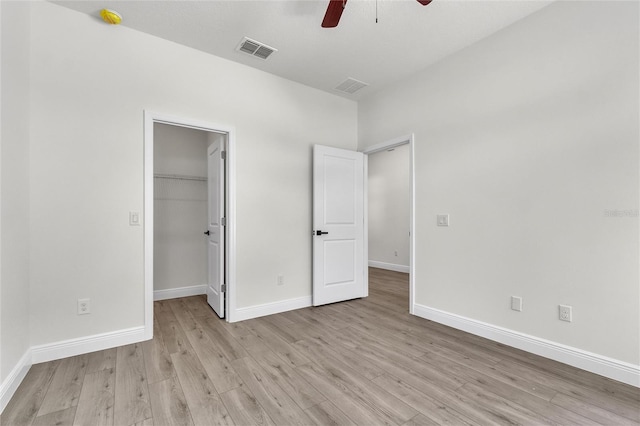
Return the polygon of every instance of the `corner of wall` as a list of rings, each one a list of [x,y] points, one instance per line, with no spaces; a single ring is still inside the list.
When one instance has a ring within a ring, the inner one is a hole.
[[[2,104],[1,99],[3,99],[2,70],[2,56],[3,52],[2,45],[2,33],[1,29],[2,15],[2,3],[0,3],[0,127],[1,129],[3,115],[2,110]],[[0,350],[0,414],[4,409],[3,399],[1,398],[4,394],[1,390],[3,388],[2,384],[4,375],[2,371],[2,351]],[[0,273],[0,348],[2,347],[2,329],[1,325],[2,311],[2,279]],[[2,143],[2,133],[0,130],[0,160],[2,157],[1,153]],[[1,160],[0,163],[0,189],[2,184],[2,171]],[[0,272],[2,269],[2,258],[1,243],[0,246]],[[2,227],[1,214],[0,217],[0,242],[2,238]],[[0,191],[0,198],[1,196],[1,189]]]
[[[0,382],[0,414],[2,413],[31,367],[32,363],[31,349],[28,349],[5,379]]]
[[[31,351],[29,347],[29,298],[29,164],[30,114],[30,78],[31,2],[0,2],[0,151],[0,325],[0,404],[0,412],[4,409],[31,366]]]

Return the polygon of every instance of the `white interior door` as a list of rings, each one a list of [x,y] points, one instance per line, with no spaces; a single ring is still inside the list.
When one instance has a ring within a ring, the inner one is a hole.
[[[368,296],[368,284],[365,276],[364,223],[364,155],[357,152],[322,146],[314,145],[313,172],[313,306]]]
[[[224,294],[226,289],[224,278],[225,235],[223,223],[225,214],[225,192],[225,182],[224,178],[225,174],[223,150],[225,145],[222,140],[217,140],[208,147],[208,218],[207,233],[208,268],[207,302],[221,319],[225,314],[224,310],[225,302]]]

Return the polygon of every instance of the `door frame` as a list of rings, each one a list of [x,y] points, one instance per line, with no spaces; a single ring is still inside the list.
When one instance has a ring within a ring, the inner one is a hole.
[[[409,243],[410,243],[409,252],[409,313],[415,315],[414,311],[415,289],[415,184],[414,145],[414,134],[412,133],[407,135],[401,136],[366,148],[361,151],[364,155],[369,155],[407,144],[409,145],[409,192],[410,204],[409,208],[410,216],[409,230],[410,234]],[[365,229],[365,244],[366,276],[366,281],[368,286],[368,161],[365,161],[364,168],[365,166],[365,207],[364,213]]]
[[[236,170],[235,159],[236,153],[235,128],[231,126],[221,125],[188,118],[175,116],[144,110],[144,206],[143,219],[144,247],[144,313],[145,337],[150,340],[153,336],[153,253],[154,247],[153,243],[154,205],[153,193],[154,183],[154,123],[165,124],[227,135],[225,178],[226,182],[225,201],[226,206],[225,251],[226,285],[225,316],[226,322],[234,322],[236,314],[236,210]]]

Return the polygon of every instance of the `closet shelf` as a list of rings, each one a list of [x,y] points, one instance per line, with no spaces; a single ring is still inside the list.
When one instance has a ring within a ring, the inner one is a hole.
[[[196,181],[207,181],[207,177],[195,176],[184,175],[164,174],[154,174],[154,178],[163,179],[187,180]]]

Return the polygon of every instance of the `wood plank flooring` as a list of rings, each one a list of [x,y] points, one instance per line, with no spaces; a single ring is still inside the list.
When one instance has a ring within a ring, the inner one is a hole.
[[[408,275],[371,268],[369,298],[293,311],[233,324],[217,319],[202,296],[155,302],[154,340],[41,364],[34,365],[0,417],[1,425],[236,425],[486,425],[491,424],[640,425],[640,390],[602,377],[409,315],[408,315]]]

